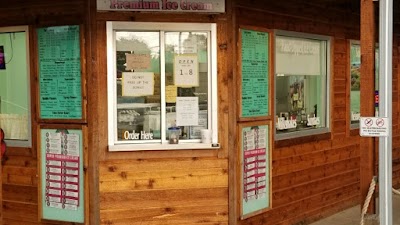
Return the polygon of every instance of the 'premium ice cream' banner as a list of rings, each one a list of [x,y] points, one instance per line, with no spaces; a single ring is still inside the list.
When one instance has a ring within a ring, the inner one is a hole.
[[[198,12],[205,13],[203,12],[214,13],[225,13],[225,0],[152,0],[148,1],[144,0],[97,0],[97,10],[114,11],[153,11],[174,12],[178,11],[185,12]]]

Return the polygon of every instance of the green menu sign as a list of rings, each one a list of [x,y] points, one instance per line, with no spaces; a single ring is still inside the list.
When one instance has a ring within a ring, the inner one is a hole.
[[[40,117],[46,119],[82,119],[81,77],[80,46],[80,34],[78,25],[73,26],[62,26],[42,28],[37,30],[38,38],[39,75],[40,101]]]
[[[268,97],[269,89],[268,87],[269,83],[269,33],[256,31],[246,30],[241,30],[242,44],[241,42],[242,50],[241,64],[242,66],[242,84],[241,88],[242,94],[242,111],[241,113],[242,117],[247,117],[268,116],[269,112],[269,95]]]

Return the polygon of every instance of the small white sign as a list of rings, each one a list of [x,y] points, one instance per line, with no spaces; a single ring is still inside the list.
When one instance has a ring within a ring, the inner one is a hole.
[[[182,55],[175,55],[174,64],[174,85],[178,87],[198,87],[199,85],[199,81],[198,60],[197,55],[189,54],[184,54]]]
[[[123,73],[122,74],[122,96],[149,96],[154,95],[154,73],[150,72],[125,72]]]
[[[389,136],[389,120],[388,118],[376,117],[360,117],[360,136],[373,137],[385,137]]]
[[[199,112],[198,97],[177,97],[176,100],[176,125],[179,126],[198,126],[199,120]]]

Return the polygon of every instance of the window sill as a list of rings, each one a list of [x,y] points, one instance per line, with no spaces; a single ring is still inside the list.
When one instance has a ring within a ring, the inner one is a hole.
[[[109,145],[108,148],[110,152],[127,151],[140,151],[159,150],[190,150],[219,149],[221,144],[217,143],[212,143],[214,144],[206,143],[181,143],[179,144],[127,144]]]

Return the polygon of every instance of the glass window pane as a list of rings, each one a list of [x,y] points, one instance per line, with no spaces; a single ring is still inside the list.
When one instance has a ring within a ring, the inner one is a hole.
[[[165,32],[165,52],[166,62],[165,67],[166,81],[165,85],[166,91],[166,128],[179,127],[181,132],[180,139],[200,139],[200,130],[208,128],[208,103],[209,94],[208,53],[208,33],[204,32]]]
[[[28,86],[29,82],[28,77],[27,48],[26,44],[27,36],[25,32],[17,32],[1,33],[0,31],[0,127],[5,131],[5,140],[28,140],[29,131],[28,127],[29,103],[28,95],[29,90]]]
[[[350,54],[350,73],[351,77],[350,90],[350,100],[351,124],[359,124],[360,112],[360,68],[361,62],[360,49],[360,45],[358,44],[353,44],[351,45]]]
[[[161,122],[161,112],[160,108],[161,104],[160,75],[160,37],[159,32],[129,32],[117,31],[116,36],[117,96],[117,131],[118,141],[138,141],[161,140],[160,128]]]
[[[350,77],[351,75],[350,82],[351,80],[350,87],[350,114],[351,124],[357,124],[352,127],[354,128],[358,126],[360,117],[360,79],[361,73],[360,69],[361,63],[361,51],[360,44],[356,43],[352,43],[350,46]],[[379,48],[375,48],[375,94],[378,94],[379,86]],[[379,106],[375,103],[375,111],[378,111]]]
[[[276,91],[276,124],[277,134],[327,127],[326,120],[327,106],[326,102],[327,96],[326,88],[327,64],[327,41],[311,39],[292,37],[277,36],[277,42],[276,49],[277,59]]]

